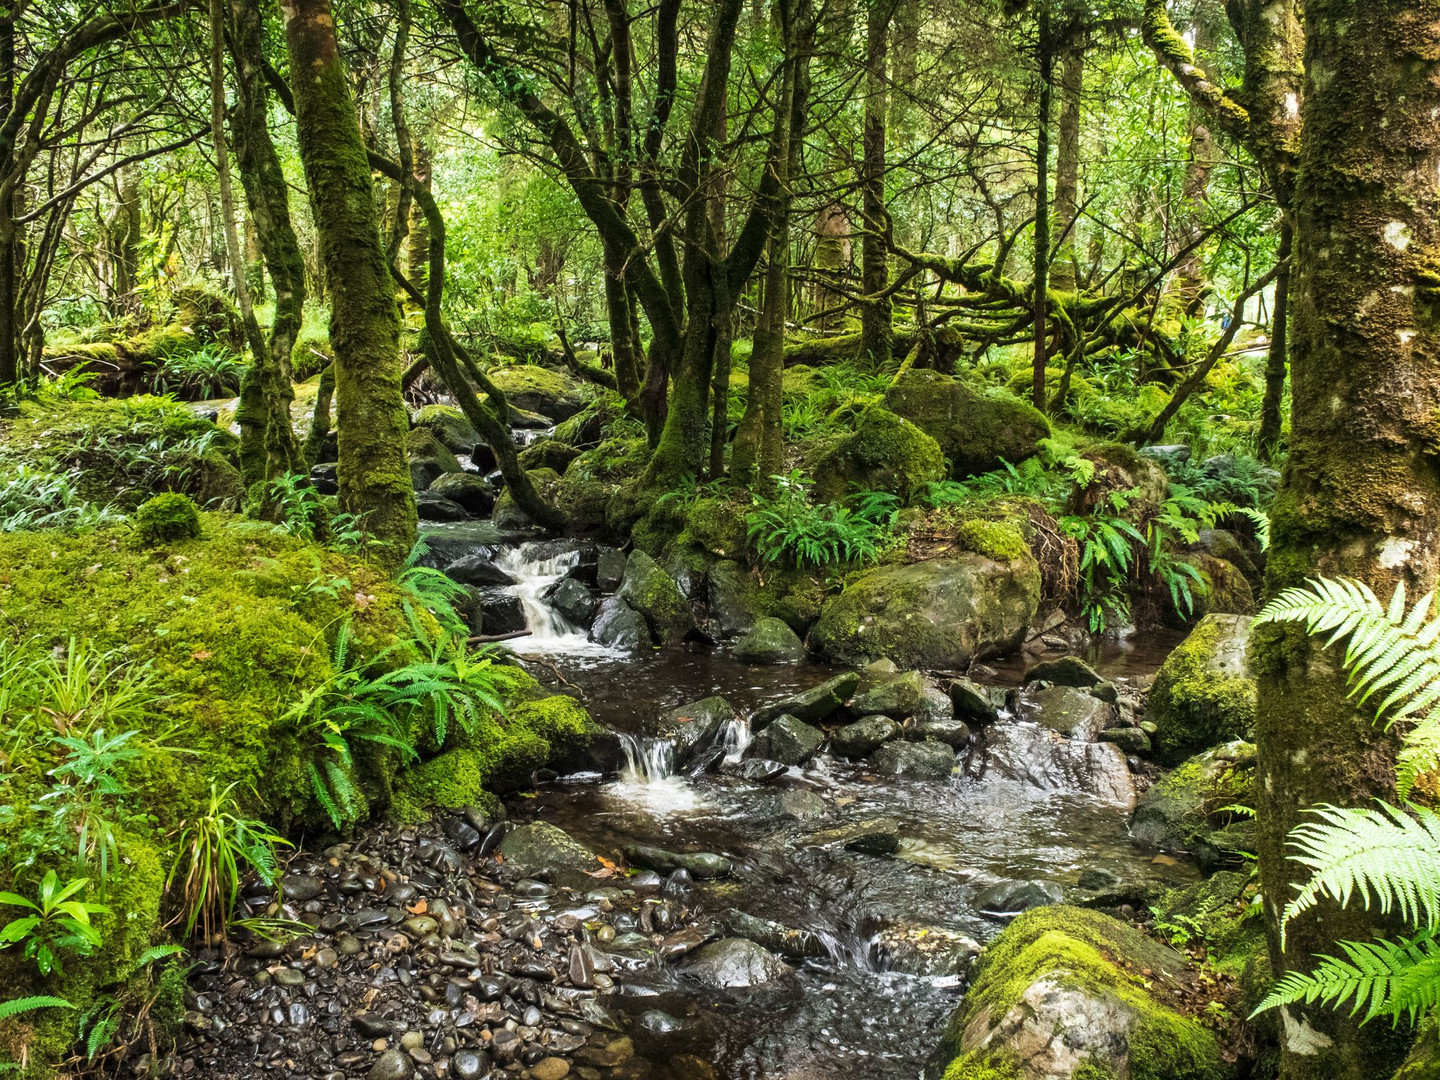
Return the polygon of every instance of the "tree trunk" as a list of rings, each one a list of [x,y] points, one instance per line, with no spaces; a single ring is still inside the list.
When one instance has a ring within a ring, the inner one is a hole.
[[[1053,58],[1048,5],[1040,6],[1038,41],[1039,80],[1036,192],[1035,202],[1033,300],[1034,350],[1032,366],[1032,404],[1043,413],[1048,407],[1045,385],[1048,334],[1047,327],[1048,275],[1050,252],[1049,156]]]
[[[269,103],[262,48],[263,29],[259,9],[247,0],[230,0],[230,40],[238,90],[230,122],[237,164],[249,209],[253,236],[268,269],[274,289],[274,315],[268,340],[254,354],[254,363],[244,382],[237,417],[242,432],[241,451],[242,470],[248,482],[267,481],[303,469],[303,457],[290,420],[293,400],[292,352],[301,327],[305,297],[304,260],[290,219],[287,183],[269,128]]]
[[[321,254],[333,292],[330,337],[335,356],[339,491],[342,510],[360,515],[369,534],[387,545],[384,560],[396,566],[406,557],[416,538],[416,509],[406,450],[408,420],[400,386],[399,314],[379,227],[373,183],[355,109],[341,59],[329,0],[282,0],[288,50],[292,66],[298,141],[311,198]]]
[[[1078,201],[1084,53],[1080,47],[1074,45],[1065,52],[1061,76],[1061,110],[1059,119],[1054,206],[1054,218],[1059,228],[1066,232],[1057,252],[1051,274],[1051,284],[1057,291],[1075,291],[1078,272],[1078,261],[1075,254],[1078,238]]]
[[[719,318],[715,343],[711,396],[711,430],[708,477],[713,480],[724,476],[726,467],[726,447],[729,425],[729,399],[734,316],[733,299],[727,295],[725,311]],[[719,254],[723,259],[728,253],[726,198],[728,174],[726,170],[716,170],[712,175],[709,202],[710,227]],[[722,110],[717,116],[715,132],[717,143],[724,143],[727,132],[727,117]]]
[[[866,89],[860,186],[865,228],[862,244],[862,289],[868,298],[861,310],[862,353],[874,370],[880,370],[890,363],[893,348],[892,304],[889,296],[882,296],[888,285],[888,245],[890,229],[885,197],[886,133],[888,98],[887,73],[887,51],[889,24],[894,7],[893,0],[866,0]]]
[[[1305,0],[1307,70],[1294,209],[1296,266],[1291,332],[1292,428],[1289,459],[1274,510],[1266,589],[1272,594],[1315,574],[1360,578],[1386,599],[1402,581],[1416,598],[1434,587],[1440,567],[1440,482],[1435,459],[1435,417],[1440,414],[1440,313],[1435,254],[1440,244],[1440,56],[1434,47],[1440,0]],[[1250,661],[1259,676],[1257,805],[1261,879],[1274,976],[1311,967],[1313,953],[1333,952],[1336,939],[1368,939],[1378,919],[1356,902],[1343,910],[1327,903],[1291,923],[1284,949],[1280,948],[1278,914],[1305,870],[1287,858],[1287,837],[1306,807],[1321,803],[1358,806],[1394,796],[1394,740],[1348,699],[1335,654],[1294,626],[1263,626],[1250,644]],[[1393,1073],[1410,1035],[1317,1007],[1290,1006],[1280,1016],[1284,1080],[1372,1080]]]
[[[1276,279],[1271,336],[1267,357],[1264,392],[1257,442],[1261,455],[1267,459],[1273,459],[1278,451],[1282,427],[1282,404],[1287,368],[1287,325],[1289,313],[1289,286],[1291,274],[1288,262],[1293,243],[1293,230],[1287,222],[1282,222],[1279,257],[1288,261]]]
[[[822,208],[817,218],[814,267],[820,280],[813,285],[813,304],[816,311],[816,324],[821,331],[833,331],[843,326],[843,318],[837,310],[845,303],[844,293],[838,287],[851,260],[851,230],[849,217],[841,203],[831,203]]]

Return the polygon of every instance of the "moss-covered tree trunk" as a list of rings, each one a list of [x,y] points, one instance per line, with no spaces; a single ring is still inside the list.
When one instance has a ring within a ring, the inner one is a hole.
[[[237,164],[253,227],[249,231],[259,248],[274,288],[274,315],[267,343],[254,355],[254,363],[244,382],[237,418],[242,430],[241,459],[246,481],[268,480],[302,469],[303,460],[290,418],[293,395],[291,356],[302,324],[305,289],[304,261],[290,217],[287,182],[269,128],[269,103],[262,48],[263,30],[259,8],[248,0],[229,0],[229,44],[236,80],[235,103],[230,114],[230,129]]]
[[[1034,237],[1033,312],[1032,404],[1044,413],[1048,407],[1045,384],[1048,343],[1048,285],[1050,258],[1050,186],[1049,165],[1054,46],[1048,5],[1042,4],[1039,11],[1038,51],[1039,69],[1037,158]]]
[[[1057,134],[1056,169],[1053,218],[1063,235],[1059,242],[1051,270],[1051,286],[1058,291],[1074,291],[1077,285],[1078,265],[1076,250],[1078,231],[1080,144],[1084,63],[1084,50],[1072,44],[1063,57],[1060,85],[1060,111]]]
[[[1278,258],[1287,260],[1287,265],[1276,278],[1270,343],[1268,347],[1261,415],[1257,436],[1258,449],[1265,458],[1273,458],[1279,449],[1282,427],[1282,402],[1288,367],[1288,338],[1289,300],[1291,271],[1288,265],[1293,246],[1293,230],[1287,221],[1281,224]]]
[[[400,386],[399,314],[380,231],[374,187],[355,108],[339,52],[330,0],[282,0],[301,155],[313,208],[322,261],[332,288],[330,335],[335,354],[339,489],[342,509],[362,515],[368,533],[388,544],[388,558],[397,564],[408,552],[416,537],[416,510],[406,451],[408,420]]]
[[[1435,586],[1440,564],[1440,249],[1440,0],[1305,0],[1306,80],[1294,209],[1296,265],[1291,327],[1292,444],[1273,521],[1267,587],[1272,593],[1314,574],[1357,576],[1386,598],[1403,581],[1416,597]],[[1286,838],[1306,807],[1319,803],[1360,806],[1393,795],[1393,741],[1350,704],[1333,654],[1295,628],[1267,628],[1253,638],[1249,655],[1260,679],[1257,722],[1260,867],[1275,975],[1309,967],[1316,952],[1333,952],[1335,940],[1368,938],[1374,921],[1356,903],[1344,911],[1328,905],[1292,923],[1282,950],[1277,917],[1304,869],[1287,860]],[[1285,1080],[1370,1080],[1391,1075],[1407,1040],[1381,1023],[1365,1026],[1328,1010],[1291,1006],[1280,1015]]]
[[[888,257],[890,229],[885,197],[887,107],[889,99],[887,76],[887,49],[890,23],[896,0],[867,0],[864,120],[862,158],[859,178],[865,229],[862,240],[862,287],[867,299],[861,310],[862,356],[866,356],[874,369],[879,370],[890,363],[893,346],[892,303],[886,291],[889,282]]]

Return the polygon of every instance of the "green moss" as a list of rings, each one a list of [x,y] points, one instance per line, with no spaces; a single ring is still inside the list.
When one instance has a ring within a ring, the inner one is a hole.
[[[443,472],[461,472],[461,466],[454,453],[443,444],[431,429],[424,427],[417,427],[409,431],[405,439],[406,450],[411,462],[433,463],[439,466]]]
[[[119,343],[119,350],[136,362],[152,364],[169,357],[184,355],[194,351],[198,344],[196,336],[186,326],[176,323],[155,326],[130,337]]]
[[[573,527],[584,533],[624,535],[651,504],[638,502],[635,482],[644,471],[649,455],[648,446],[643,436],[610,438],[582,453],[571,462],[560,481],[557,494],[558,502],[570,516]]]
[[[682,541],[694,545],[711,554],[724,558],[740,558],[747,548],[746,520],[750,507],[747,503],[731,499],[703,498],[695,500],[686,514]]]
[[[1256,683],[1248,674],[1216,669],[1217,653],[1233,644],[1236,630],[1233,617],[1208,615],[1170,655],[1158,671],[1147,708],[1147,718],[1158,726],[1153,741],[1160,759],[1174,763],[1192,752],[1237,738],[1249,738],[1253,728],[1256,706]]]
[[[493,521],[501,528],[526,528],[534,524],[528,515],[518,508],[508,488],[501,492],[496,501],[492,514]],[[561,478],[553,469],[545,468],[527,470],[527,475],[536,491],[545,502],[555,505],[557,500],[557,492]]]
[[[907,501],[918,489],[945,477],[944,456],[936,440],[912,423],[882,407],[873,406],[862,411],[850,433],[820,443],[806,458],[815,480],[816,493],[822,498],[838,502],[864,490],[890,491]]]
[[[491,371],[488,376],[494,384],[508,398],[541,397],[560,399],[575,392],[579,387],[573,380],[559,373],[537,365],[516,365]]]
[[[134,514],[132,520],[138,542],[144,546],[151,547],[175,541],[198,538],[201,534],[201,525],[198,510],[190,497],[180,493],[168,493],[153,497],[142,505]]]
[[[964,550],[972,551],[997,561],[1007,561],[1025,558],[1030,555],[1030,549],[1018,525],[1007,521],[994,521],[975,518],[960,522],[955,531],[956,542]]]
[[[957,478],[998,468],[1002,459],[1014,465],[1036,454],[1038,440],[1051,434],[1050,424],[1042,413],[1005,391],[981,392],[955,379],[932,371],[911,369],[898,378],[885,394],[885,407],[916,424],[937,441]]]
[[[476,430],[458,407],[440,404],[430,404],[422,407],[416,414],[414,420],[414,428],[430,431],[443,446],[455,453],[470,453],[481,440]]]
[[[1018,1065],[1012,1061],[992,1055],[968,1052],[950,1062],[944,1073],[942,1080],[1024,1080]]]

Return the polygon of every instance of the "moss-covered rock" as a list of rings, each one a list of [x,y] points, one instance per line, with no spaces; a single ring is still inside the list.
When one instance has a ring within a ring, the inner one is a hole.
[[[982,955],[965,1002],[952,1018],[940,1046],[923,1071],[927,1080],[992,1077],[1140,1080],[1219,1080],[1223,1075],[1219,1048],[1213,1035],[1181,1009],[1182,992],[1190,979],[1186,958],[1111,917],[1085,909],[1061,906],[1037,908],[1016,918]]]
[[[1227,560],[1200,551],[1180,553],[1176,558],[1195,567],[1200,575],[1199,587],[1192,586],[1192,609],[1186,613],[1173,611],[1173,603],[1168,604],[1167,621],[1185,622],[1211,613],[1243,615],[1253,614],[1256,606],[1251,584],[1241,569]]]
[[[1026,549],[1023,556],[1001,563],[973,553],[931,562],[881,567],[856,577],[839,596],[826,602],[809,638],[812,650],[841,663],[865,663],[885,656],[904,668],[963,669],[971,660],[999,655],[1019,646],[1041,599],[1039,567]]]
[[[1220,847],[1233,848],[1241,841],[1249,820],[1228,807],[1253,806],[1254,746],[1239,740],[1210,749],[1189,759],[1156,782],[1143,794],[1131,824],[1131,838],[1142,847],[1195,852],[1199,857],[1213,851],[1215,863],[1220,861]]]
[[[442,474],[461,471],[461,466],[455,454],[441,442],[432,429],[425,427],[416,427],[406,435],[406,447],[413,484],[416,490],[425,490]]]
[[[1002,460],[1016,464],[1036,454],[1038,441],[1051,434],[1050,424],[1041,412],[1005,391],[981,392],[952,377],[930,370],[911,369],[898,378],[885,394],[885,408],[910,421],[935,439],[957,478],[998,469]]]
[[[893,493],[905,501],[926,485],[941,479],[945,476],[944,456],[937,441],[911,422],[884,408],[870,407],[861,413],[852,430],[837,438],[826,440],[809,454],[808,463],[815,480],[815,491],[820,498],[834,502],[843,501],[861,491],[877,490]]]
[[[1088,484],[1078,485],[1073,492],[1068,507],[1069,512],[1076,514],[1089,514],[1103,507],[1112,494],[1123,493],[1131,517],[1155,513],[1168,494],[1169,481],[1163,469],[1154,459],[1141,454],[1132,447],[1119,443],[1103,443],[1086,449],[1080,456],[1094,465],[1094,473]]]
[[[1255,947],[1264,941],[1263,917],[1258,898],[1258,881],[1246,870],[1221,870],[1202,881],[1168,892],[1156,907],[1157,924],[1165,931],[1206,947],[1209,967],[1240,979]]]
[[[238,439],[183,405],[160,397],[142,395],[122,399],[58,400],[47,396],[22,402],[14,415],[0,419],[0,465],[21,463],[71,475],[78,494],[88,502],[132,511],[155,493],[182,492],[207,509],[233,509],[239,506],[245,491],[237,465]]]
[[[441,404],[430,404],[420,408],[414,418],[414,428],[430,431],[443,446],[456,454],[469,454],[481,440],[477,431],[459,408]]]
[[[1232,740],[1250,738],[1255,716],[1257,684],[1245,665],[1245,650],[1251,619],[1241,615],[1213,614],[1206,615],[1186,639],[1167,658],[1159,670],[1147,704],[1146,719],[1155,725],[1153,741],[1158,758],[1172,764],[1198,751]]]
[[[663,643],[677,643],[694,625],[689,604],[672,578],[645,551],[637,550],[631,553],[620,585],[616,595],[644,617],[656,641]]]
[[[563,421],[579,413],[588,402],[588,394],[584,386],[568,375],[536,365],[514,365],[489,372],[490,381],[504,394],[510,406],[532,413],[537,413],[554,421]]]
[[[533,519],[517,506],[508,488],[501,492],[494,504],[492,518],[495,525],[502,530],[521,530],[536,527]],[[561,478],[553,469],[541,468],[527,471],[527,475],[536,491],[542,499],[554,505],[559,497]]]
[[[755,623],[735,644],[733,653],[736,658],[747,663],[764,664],[794,663],[804,658],[804,645],[789,625],[777,618],[761,616]]]
[[[520,465],[527,470],[542,468],[550,468],[560,475],[579,456],[580,450],[554,438],[542,438],[535,441],[520,451],[518,457]]]
[[[567,468],[559,485],[557,498],[570,518],[572,527],[583,533],[625,535],[643,511],[633,497],[634,483],[644,471],[649,457],[648,446],[643,436],[611,438],[577,456]]]
[[[747,545],[746,516],[750,509],[749,503],[734,499],[700,498],[691,505],[685,518],[685,531],[677,542],[691,544],[710,554],[726,559],[742,557]]]
[[[132,521],[137,541],[144,546],[151,547],[170,542],[198,538],[201,534],[201,524],[198,510],[189,496],[176,492],[155,496],[140,506],[133,516]]]

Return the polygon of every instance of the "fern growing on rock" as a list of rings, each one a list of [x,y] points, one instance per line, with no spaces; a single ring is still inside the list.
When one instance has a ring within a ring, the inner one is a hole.
[[[1313,972],[1289,972],[1255,1011],[1301,1002],[1347,1009],[1367,1022],[1380,1016],[1416,1023],[1429,1017],[1440,1003],[1440,813],[1408,802],[1401,808],[1382,803],[1373,808],[1319,807],[1291,833],[1292,859],[1310,869],[1312,875],[1286,907],[1281,920],[1282,942],[1288,922],[1327,898],[1344,906],[1353,902],[1402,920],[1412,932],[1392,940],[1339,941],[1340,956],[1320,956]],[[1305,622],[1309,634],[1329,634],[1327,647],[1346,639],[1344,663],[1356,703],[1375,702],[1376,723],[1399,730],[1402,744],[1397,763],[1397,791],[1407,801],[1419,778],[1440,766],[1440,618],[1430,617],[1434,593],[1428,593],[1407,610],[1403,584],[1386,607],[1362,581],[1317,579],[1281,594],[1260,613],[1256,622]]]

